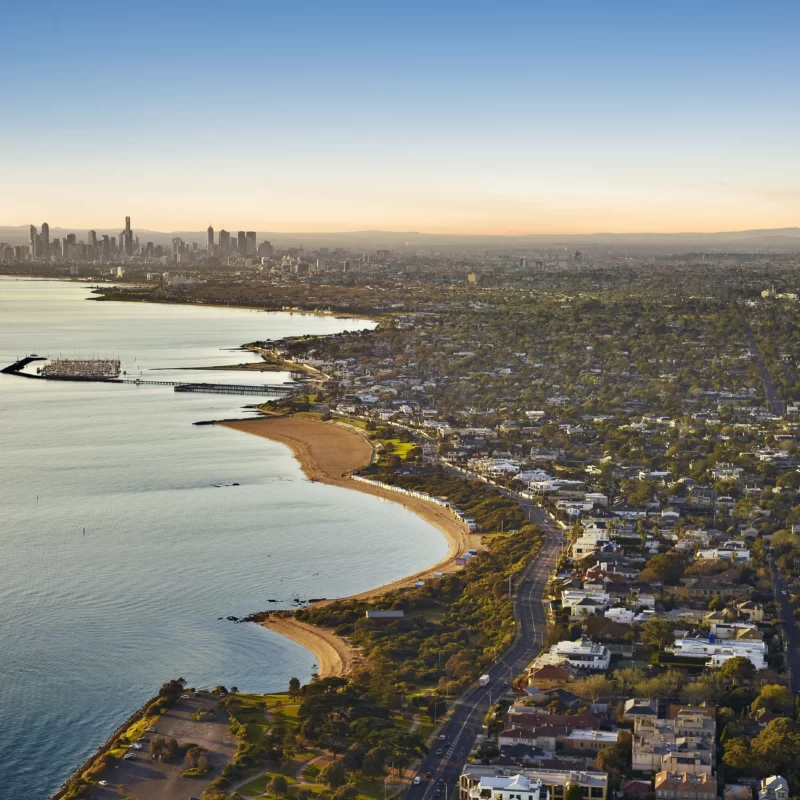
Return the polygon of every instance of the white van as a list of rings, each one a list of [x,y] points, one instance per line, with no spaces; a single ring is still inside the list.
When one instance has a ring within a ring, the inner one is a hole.
[[[413,783],[414,785],[418,785],[421,783],[421,779],[420,776],[415,776],[414,780],[413,778]]]

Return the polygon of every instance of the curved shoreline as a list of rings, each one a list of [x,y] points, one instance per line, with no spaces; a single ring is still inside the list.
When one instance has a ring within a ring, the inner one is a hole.
[[[419,580],[431,578],[436,573],[457,571],[456,559],[467,550],[478,545],[481,537],[473,534],[445,508],[423,499],[399,494],[373,485],[352,480],[349,474],[370,464],[373,453],[372,444],[361,434],[340,424],[330,424],[307,418],[284,416],[221,422],[217,424],[269,439],[288,446],[299,463],[305,475],[312,480],[361,492],[403,505],[439,530],[449,543],[446,557],[429,567],[383,585],[345,597],[320,601],[314,605],[330,604],[339,600],[372,598],[392,590],[413,586]],[[317,658],[320,677],[345,674],[353,666],[353,650],[331,631],[276,614],[262,617],[261,624],[290,638],[310,650]]]

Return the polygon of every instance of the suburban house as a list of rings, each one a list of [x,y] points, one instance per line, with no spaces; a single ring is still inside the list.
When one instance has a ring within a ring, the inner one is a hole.
[[[656,800],[713,800],[717,793],[717,784],[716,779],[707,774],[673,773],[662,771],[655,776],[655,794]]]
[[[521,774],[510,776],[487,776],[479,778],[477,784],[468,790],[468,797],[472,800],[549,800],[549,792],[542,784],[541,780],[533,779]]]
[[[534,782],[540,782],[542,790],[546,791],[550,800],[563,800],[566,788],[569,784],[577,784],[581,789],[584,800],[608,800],[608,775],[602,772],[578,770],[544,769],[532,768],[514,769],[512,775],[501,767],[466,764],[459,780],[459,800],[483,800],[484,796],[479,793],[477,798],[471,794],[472,790],[479,786],[484,779],[499,778],[507,779],[521,775]],[[488,783],[484,785],[484,791],[489,790],[488,798],[494,799],[491,788]]]
[[[702,659],[707,666],[719,667],[727,661],[735,657],[743,657],[749,659],[756,669],[765,669],[767,665],[764,657],[766,650],[764,642],[757,640],[726,640],[718,641],[712,634],[708,639],[687,637],[676,639],[671,651],[676,655],[691,658]]]
[[[759,791],[759,800],[788,800],[790,793],[789,786],[787,780],[781,776],[773,775],[762,779]]]

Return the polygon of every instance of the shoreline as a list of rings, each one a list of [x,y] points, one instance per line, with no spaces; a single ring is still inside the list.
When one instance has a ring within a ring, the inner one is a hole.
[[[446,508],[422,499],[385,490],[377,486],[353,480],[349,474],[370,464],[373,456],[373,447],[366,437],[352,428],[300,417],[278,416],[244,420],[222,421],[216,424],[268,439],[288,446],[304,473],[311,480],[365,493],[401,504],[435,527],[448,541],[448,551],[445,557],[429,567],[385,584],[344,597],[319,601],[313,605],[327,605],[343,600],[374,598],[392,590],[413,586],[419,580],[429,579],[436,573],[457,571],[456,558],[471,548],[479,545],[480,536],[469,532]],[[345,674],[353,666],[353,650],[331,631],[301,622],[280,612],[254,614],[259,623],[288,637],[305,647],[317,657],[320,677]]]

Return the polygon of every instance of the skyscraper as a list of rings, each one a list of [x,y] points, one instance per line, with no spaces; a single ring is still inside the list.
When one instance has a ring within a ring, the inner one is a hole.
[[[38,233],[36,227],[31,224],[29,228],[30,246],[31,258],[36,258],[38,254],[37,251],[37,245]]]
[[[209,255],[213,253],[214,247],[214,230],[212,226],[209,226],[207,230],[207,250]]]
[[[46,222],[42,224],[41,233],[41,240],[42,254],[45,258],[49,257],[50,240],[49,233],[49,226]]]
[[[239,231],[237,235],[237,246],[240,254],[244,255],[246,253],[247,245],[247,237],[245,231]]]
[[[248,231],[246,234],[246,254],[251,256],[256,255],[257,250],[256,235],[256,231]]]
[[[133,243],[133,236],[130,221],[130,216],[125,216],[125,229],[120,234],[120,248],[121,252],[128,256],[132,255],[134,250]]]
[[[219,233],[219,241],[218,239],[219,249],[222,254],[226,254],[230,248],[230,233],[225,230],[226,229],[221,229]]]
[[[90,230],[88,233],[88,243],[91,248],[96,248],[97,244],[97,235],[95,230]]]

